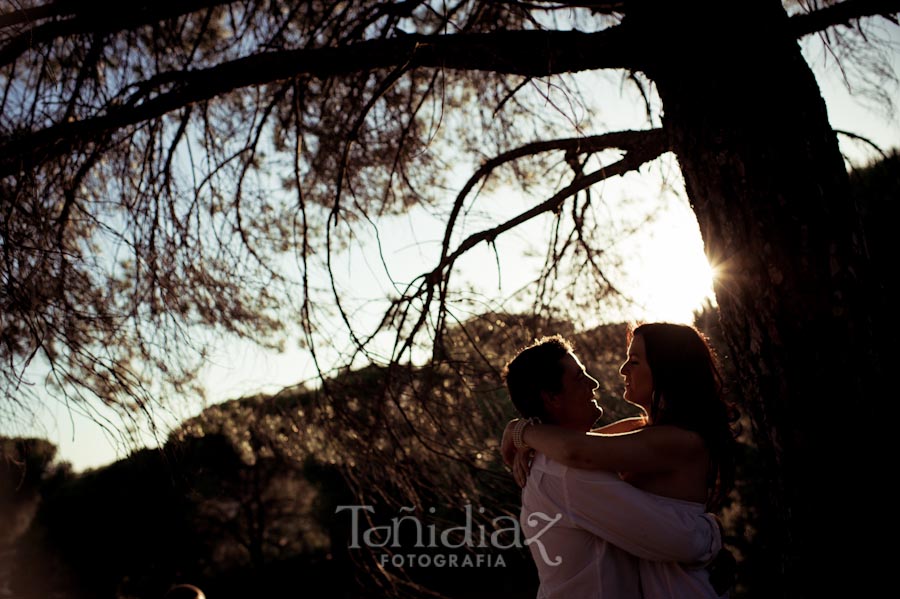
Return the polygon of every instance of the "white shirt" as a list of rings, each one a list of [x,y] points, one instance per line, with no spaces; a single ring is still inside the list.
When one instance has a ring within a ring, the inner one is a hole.
[[[717,523],[711,515],[697,511],[694,503],[689,510],[679,502],[659,501],[666,499],[642,491],[623,481],[614,473],[568,468],[537,453],[523,495],[520,522],[540,577],[539,598],[584,598],[613,599],[639,597],[695,596],[694,587],[705,583],[711,596],[715,596],[702,569],[688,577],[690,593],[679,596],[679,572],[686,572],[685,563],[700,566],[717,554],[721,547],[721,537]],[[655,568],[643,568],[637,558],[667,563]]]

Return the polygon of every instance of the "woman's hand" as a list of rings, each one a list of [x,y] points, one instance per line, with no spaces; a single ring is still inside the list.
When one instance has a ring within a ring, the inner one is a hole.
[[[528,476],[530,472],[531,463],[534,456],[534,450],[529,448],[517,450],[513,444],[512,431],[520,419],[514,419],[508,423],[504,431],[501,442],[501,453],[505,464],[512,469],[515,481],[521,488],[526,485]]]
[[[534,455],[534,449],[526,448],[521,450],[516,451],[512,468],[515,481],[522,489],[526,485],[532,462]]]
[[[519,419],[512,419],[507,425],[503,433],[500,448],[503,461],[508,467],[512,468],[514,464],[514,460],[516,456],[516,450],[513,444],[512,435],[512,430],[518,420]]]

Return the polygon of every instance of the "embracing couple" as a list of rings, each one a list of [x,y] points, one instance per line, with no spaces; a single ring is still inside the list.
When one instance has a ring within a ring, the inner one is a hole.
[[[502,454],[523,490],[520,522],[526,537],[541,539],[529,545],[540,576],[539,598],[714,598],[722,596],[728,585],[711,579],[709,565],[720,553],[722,543],[720,522],[710,513],[718,509],[734,482],[734,409],[724,401],[716,359],[705,338],[690,326],[651,322],[631,331],[626,359],[619,372],[625,379],[625,400],[642,408],[643,417],[625,419],[598,429],[591,429],[601,412],[593,395],[599,383],[587,373],[570,343],[560,336],[546,337],[521,351],[507,364],[504,373],[509,394],[522,418],[510,422],[503,434]]]

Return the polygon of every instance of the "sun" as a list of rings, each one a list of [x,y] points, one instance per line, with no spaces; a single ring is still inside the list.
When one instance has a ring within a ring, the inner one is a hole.
[[[707,260],[696,222],[691,214],[683,218],[668,217],[653,224],[646,235],[642,235],[632,255],[633,264],[628,268],[631,282],[630,294],[635,303],[636,319],[648,321],[662,321],[693,324],[695,313],[708,304],[715,306],[713,287],[716,271]]]

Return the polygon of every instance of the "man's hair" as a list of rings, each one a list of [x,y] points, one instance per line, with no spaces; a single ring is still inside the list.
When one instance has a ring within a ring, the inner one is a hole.
[[[560,335],[554,335],[541,338],[531,345],[521,350],[517,354],[504,368],[503,375],[511,400],[522,417],[537,417],[546,422],[552,421],[546,411],[541,392],[557,393],[561,390],[563,370],[562,359],[574,350],[572,344]]]

